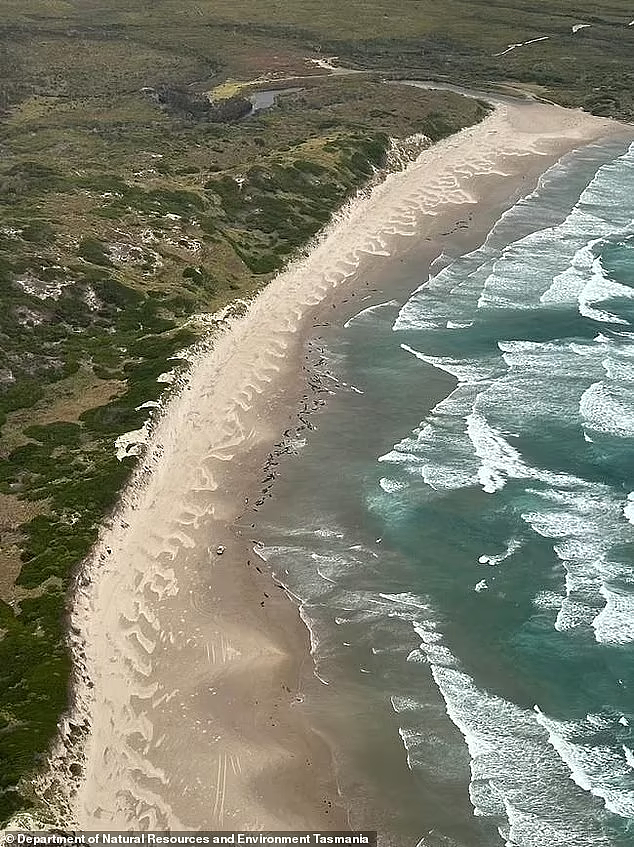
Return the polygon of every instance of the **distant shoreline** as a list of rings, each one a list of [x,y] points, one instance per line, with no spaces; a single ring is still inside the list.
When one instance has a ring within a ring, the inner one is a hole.
[[[296,828],[346,828],[348,817],[329,765],[330,753],[302,713],[301,677],[310,667],[307,633],[296,612],[252,551],[254,539],[236,534],[235,521],[247,526],[251,508],[274,478],[266,479],[281,449],[280,433],[297,425],[297,404],[312,402],[306,380],[304,343],[312,324],[341,314],[334,297],[360,289],[362,278],[381,273],[391,258],[416,250],[429,264],[448,243],[460,251],[481,242],[500,212],[529,190],[542,172],[567,151],[621,130],[609,121],[551,106],[529,102],[501,107],[484,121],[428,149],[402,173],[393,174],[334,221],[309,255],[275,278],[190,367],[186,386],[172,397],[154,427],[143,465],[122,497],[121,506],[79,578],[72,618],[85,652],[70,721],[91,726],[84,749],[61,744],[50,778],[62,786],[68,777],[62,770],[74,761],[84,768],[77,796],[68,796],[70,823],[83,829]],[[467,228],[455,226],[468,215]]]

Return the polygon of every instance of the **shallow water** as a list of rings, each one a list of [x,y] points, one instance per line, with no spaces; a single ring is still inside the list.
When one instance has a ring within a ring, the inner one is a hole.
[[[291,88],[264,89],[254,91],[249,97],[252,104],[252,110],[250,114],[254,115],[261,111],[272,107],[276,104],[278,97],[282,95],[298,93],[304,89],[298,87]]]
[[[334,744],[341,786],[359,824],[379,826],[385,843],[466,846],[634,845],[634,558],[634,212],[634,152],[616,144],[592,146],[566,157],[543,176],[537,189],[501,217],[483,247],[461,258],[437,262],[430,280],[414,267],[406,290],[394,290],[386,278],[383,301],[367,301],[356,317],[321,337],[334,393],[263,513],[263,556],[302,602],[301,613],[311,630],[317,678],[308,695],[316,724]]]

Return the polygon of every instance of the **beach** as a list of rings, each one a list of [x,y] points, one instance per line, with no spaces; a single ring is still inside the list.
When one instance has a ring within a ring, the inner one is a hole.
[[[314,708],[313,667],[308,633],[280,579],[273,579],[258,553],[258,510],[273,484],[278,460],[302,434],[301,414],[328,397],[312,374],[317,327],[350,314],[351,297],[365,298],[390,266],[397,276],[399,263],[429,264],[442,252],[457,255],[480,244],[501,212],[531,190],[540,174],[568,151],[622,130],[607,120],[541,103],[504,103],[482,123],[427,149],[402,171],[390,175],[345,208],[310,251],[270,283],[240,317],[232,318],[195,354],[181,384],[155,420],[141,465],[89,561],[78,575],[71,618],[75,659],[74,706],[57,750],[50,784],[65,785],[67,800],[59,818],[84,830],[345,829],[351,824],[345,793],[341,796],[332,760],[332,741],[315,732],[310,717]],[[73,741],[73,726],[80,727],[81,742]]]

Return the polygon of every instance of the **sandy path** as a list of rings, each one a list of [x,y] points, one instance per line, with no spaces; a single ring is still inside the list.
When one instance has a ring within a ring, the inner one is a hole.
[[[78,716],[85,712],[91,726],[80,789],[72,801],[73,815],[79,828],[144,829],[282,829],[344,826],[345,813],[338,805],[326,748],[309,730],[301,701],[301,668],[308,659],[307,636],[291,603],[256,566],[247,539],[237,538],[231,527],[259,482],[258,469],[279,434],[290,422],[301,387],[298,375],[305,318],[335,288],[354,277],[362,261],[386,262],[404,238],[431,239],[467,210],[476,212],[492,190],[510,197],[527,173],[537,174],[567,150],[610,132],[608,122],[548,105],[525,104],[500,108],[481,124],[429,149],[402,173],[395,174],[343,212],[307,258],[276,278],[192,366],[187,387],[173,398],[155,428],[146,458],[143,485],[135,484],[126,492],[118,518],[104,532],[79,587],[72,619],[85,641],[86,680],[77,688]],[[219,543],[228,547],[224,556],[214,553]]]

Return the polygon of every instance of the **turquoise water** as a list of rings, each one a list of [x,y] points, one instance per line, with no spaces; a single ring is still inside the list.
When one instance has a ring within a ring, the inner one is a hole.
[[[501,217],[481,248],[463,257],[440,256],[430,279],[413,277],[394,291],[386,279],[383,304],[372,301],[344,326],[330,329],[322,339],[333,394],[297,457],[286,467],[278,498],[264,511],[264,557],[302,602],[302,615],[310,627],[318,676],[308,698],[317,723],[335,744],[342,791],[363,824],[379,826],[385,843],[441,847],[634,845],[634,285],[634,149],[596,145],[567,157],[545,174],[536,190]]]

